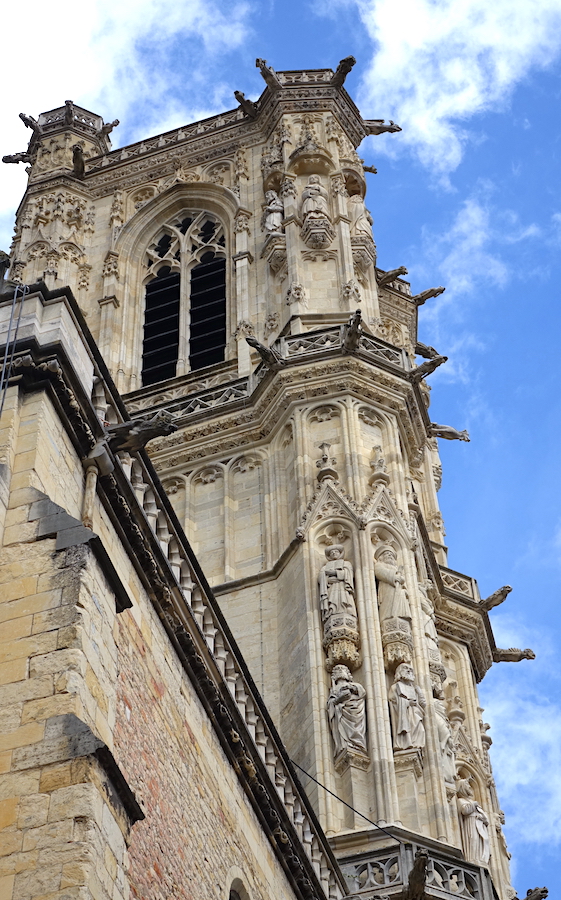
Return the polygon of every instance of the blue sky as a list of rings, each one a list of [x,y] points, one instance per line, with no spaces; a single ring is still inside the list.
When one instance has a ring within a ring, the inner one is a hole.
[[[395,118],[404,132],[365,140],[360,153],[380,174],[369,177],[368,199],[382,268],[408,267],[414,292],[443,283],[447,292],[420,309],[420,338],[451,358],[432,377],[432,420],[470,430],[471,444],[440,442],[445,474],[440,498],[447,529],[450,566],[477,577],[484,596],[507,582],[515,588],[503,606],[490,613],[500,646],[533,647],[536,661],[495,666],[482,684],[481,697],[494,742],[492,755],[513,863],[514,883],[521,898],[529,887],[548,885],[552,898],[561,888],[561,707],[560,644],[561,507],[558,501],[561,398],[559,379],[561,208],[561,0],[326,0],[243,0],[220,5],[216,0],[178,0],[172,5],[159,0],[92,0],[77,26],[74,2],[57,0],[32,11],[14,3],[3,13],[4,35],[25,35],[2,49],[10,88],[3,93],[3,154],[24,150],[29,136],[17,115],[20,111],[36,115],[69,99],[122,123],[112,135],[114,147],[234,106],[235,88],[254,100],[264,87],[254,62],[260,55],[278,70],[332,66],[351,53],[359,60],[346,85],[366,118]],[[8,249],[14,213],[26,183],[23,166],[2,166],[0,172],[0,247]]]

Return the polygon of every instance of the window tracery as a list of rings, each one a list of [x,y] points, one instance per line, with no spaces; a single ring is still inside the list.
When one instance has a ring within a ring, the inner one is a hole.
[[[142,385],[146,386],[224,360],[226,340],[226,239],[223,225],[214,215],[205,211],[184,210],[160,229],[146,251],[145,310],[142,362]]]

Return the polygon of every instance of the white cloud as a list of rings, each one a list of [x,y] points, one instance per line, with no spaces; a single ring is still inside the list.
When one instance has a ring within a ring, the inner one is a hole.
[[[159,0],[93,0],[78,20],[74,0],[56,0],[55,4],[33,3],[33,8],[12,2],[3,13],[3,62],[10,86],[3,98],[3,137],[0,156],[26,149],[30,134],[17,117],[20,111],[36,115],[70,99],[104,116],[106,121],[118,117],[123,123],[113,135],[116,145],[237,105],[223,76],[225,57],[241,46],[248,34],[249,4],[243,0],[225,5],[217,0],[176,0],[172,4]],[[22,166],[0,165],[0,215],[4,226],[0,246],[6,249],[14,210],[23,193],[26,181]],[[11,39],[7,36],[24,35],[24,39]]]
[[[376,48],[358,98],[365,115],[395,119],[404,129],[398,140],[377,141],[377,152],[397,153],[405,146],[413,150],[423,163],[441,177],[458,166],[467,140],[478,140],[483,137],[467,130],[467,119],[484,112],[503,108],[514,88],[534,69],[548,67],[561,51],[561,5],[559,0],[436,0],[353,0]],[[348,6],[348,0],[338,0]]]

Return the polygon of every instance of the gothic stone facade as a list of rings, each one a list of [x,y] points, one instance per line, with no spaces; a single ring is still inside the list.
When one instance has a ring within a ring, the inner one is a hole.
[[[417,342],[418,308],[441,288],[413,294],[402,269],[379,269],[358,145],[367,134],[400,130],[379,120],[364,120],[343,87],[346,68],[276,73],[258,60],[267,87],[256,104],[239,95],[240,108],[112,152],[102,118],[70,104],[30,120],[29,185],[18,211],[9,278],[26,287],[12,373],[2,421],[5,522],[2,568],[5,659],[0,666],[6,735],[0,745],[1,789],[7,800],[0,886],[6,898],[132,897],[226,896],[231,887],[252,897],[403,895],[417,850],[427,850],[427,895],[513,898],[502,824],[476,686],[493,662],[532,654],[496,649],[487,613],[509,590],[482,601],[474,578],[449,569],[437,494],[442,476],[436,438],[469,439],[466,433],[430,422],[426,377],[444,358]],[[103,435],[122,422],[155,417],[173,425],[143,451]],[[304,778],[313,811],[298,785],[289,757],[333,793]],[[0,310],[5,343],[12,301],[7,296]]]

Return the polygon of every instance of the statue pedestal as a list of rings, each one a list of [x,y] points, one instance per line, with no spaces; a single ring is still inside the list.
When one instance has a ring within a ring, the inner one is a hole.
[[[366,770],[370,767],[370,760],[368,756],[360,751],[347,748],[335,758],[335,769],[341,777],[342,786],[341,797],[358,812],[369,818],[372,816],[368,799],[369,795],[369,777]],[[349,808],[345,808],[345,827],[351,829],[366,828],[366,820]]]
[[[422,751],[417,748],[394,751],[394,763],[399,801],[400,819],[404,827],[414,831],[421,831],[421,823],[419,817],[419,798],[418,783],[422,776]]]

